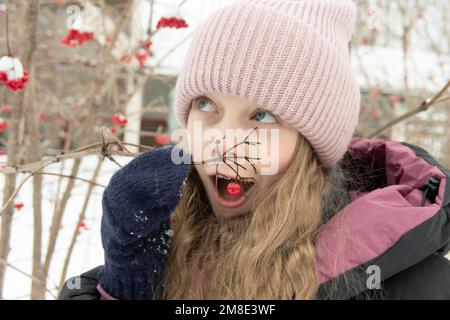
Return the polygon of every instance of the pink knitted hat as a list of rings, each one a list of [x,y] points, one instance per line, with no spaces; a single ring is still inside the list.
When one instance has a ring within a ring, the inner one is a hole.
[[[355,4],[350,0],[244,0],[218,10],[209,16],[195,33],[176,84],[175,103],[175,114],[180,125],[186,127],[192,99],[208,91],[234,95],[254,102],[294,127],[310,142],[322,164],[328,167],[340,160],[347,149],[358,121],[360,105],[360,90],[351,69],[348,45],[354,30],[356,15]]]

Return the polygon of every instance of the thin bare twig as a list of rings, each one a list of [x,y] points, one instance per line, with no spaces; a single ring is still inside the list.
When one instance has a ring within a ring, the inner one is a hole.
[[[390,121],[385,125],[379,129],[372,133],[368,135],[368,138],[372,138],[378,135],[393,126],[421,112],[428,110],[432,106],[442,101],[439,100],[442,95],[450,88],[450,79],[445,86],[431,99],[425,99],[419,106],[412,110]],[[441,100],[446,100],[449,98],[445,98]]]
[[[87,208],[92,192],[95,186],[91,184],[88,189],[85,195],[85,199],[81,210],[79,216],[77,224],[73,232],[71,240],[66,257],[64,261],[63,267],[60,278],[59,289],[59,294],[63,287],[69,265],[76,243],[77,237],[79,233],[79,225],[84,221],[86,214]],[[103,161],[99,158],[91,180],[96,181],[100,171]]]
[[[53,156],[48,159],[18,166],[12,165],[5,165],[0,169],[0,173],[5,173],[9,174],[14,173],[29,173],[22,181],[6,202],[2,209],[0,209],[0,216],[1,216],[14,199],[27,180],[35,174],[42,174],[53,175],[76,179],[90,183],[102,187],[104,186],[92,181],[71,175],[66,175],[55,173],[38,172],[42,169],[52,164],[71,159],[78,159],[89,155],[100,154],[115,163],[120,167],[123,167],[111,156],[114,154],[123,156],[136,157],[137,153],[117,151],[108,150],[107,147],[112,143],[116,143],[124,149],[125,144],[150,150],[155,149],[152,147],[124,142],[115,137],[111,140],[105,140],[103,135],[104,131],[102,131],[102,142],[79,148],[72,152],[64,153],[59,155]]]
[[[5,3],[6,8],[5,17],[5,26],[6,40],[6,44],[7,48],[8,56],[12,57],[12,53],[10,45],[9,26],[9,0],[6,0]]]
[[[29,278],[34,282],[41,284],[45,289],[45,291],[49,293],[56,301],[57,299],[57,298],[49,289],[45,288],[45,283],[44,283],[40,280],[38,278],[34,277],[31,275],[18,268],[11,264],[5,261],[1,258],[0,259],[0,263],[1,263],[10,268],[16,271]]]
[[[41,172],[38,174],[45,175],[52,175],[61,177],[74,179],[82,181],[99,187],[106,188],[106,186],[98,183],[94,181],[87,179],[70,175],[68,175],[57,173]]]

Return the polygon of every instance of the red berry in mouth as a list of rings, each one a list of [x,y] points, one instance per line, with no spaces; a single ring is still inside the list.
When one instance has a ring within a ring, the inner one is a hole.
[[[235,196],[240,194],[241,193],[241,189],[240,185],[234,182],[229,182],[227,186],[227,191],[229,195]]]

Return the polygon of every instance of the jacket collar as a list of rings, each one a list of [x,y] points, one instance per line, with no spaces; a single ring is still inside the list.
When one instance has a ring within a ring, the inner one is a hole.
[[[361,192],[354,190],[349,190],[351,202],[328,221],[320,232],[316,243],[319,277],[321,284],[336,278],[351,270],[382,256],[387,252],[406,234],[414,233],[418,226],[437,215],[441,208],[449,203],[450,188],[447,183],[447,173],[420,156],[410,147],[397,141],[361,138],[353,138],[346,154],[354,164],[364,164],[374,169],[377,173],[377,179],[381,184],[372,189]],[[390,270],[388,274],[382,272],[382,280],[418,262],[420,257],[425,258],[440,248],[432,249],[428,246],[418,253],[421,248],[417,238],[407,237],[416,241],[409,243],[402,243],[403,247],[414,251],[414,259],[408,259],[408,252],[403,251],[405,256],[396,258],[403,261],[395,261],[395,270]],[[433,177],[437,177],[440,181],[435,199],[425,201],[425,206],[421,205],[423,193],[422,188]]]

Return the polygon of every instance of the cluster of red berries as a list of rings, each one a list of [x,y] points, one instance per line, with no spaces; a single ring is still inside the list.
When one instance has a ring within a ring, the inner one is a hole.
[[[121,113],[117,113],[112,116],[112,120],[115,125],[120,127],[124,127],[127,123],[128,122],[126,117],[122,114]]]
[[[144,50],[137,52],[135,55],[135,57],[138,61],[141,67],[143,67],[148,58],[151,56],[149,52],[145,50]]]
[[[0,118],[0,133],[3,132],[7,131],[7,130],[9,126],[7,120],[3,118]]]
[[[6,88],[7,88],[13,91],[23,90],[25,88],[25,84],[29,81],[29,72],[24,70],[24,74],[22,78],[15,79],[9,80],[6,72],[0,72],[0,80]]]
[[[159,29],[164,27],[169,28],[178,28],[176,29],[183,28],[187,28],[188,26],[187,22],[184,19],[176,17],[172,17],[168,18],[166,17],[162,17],[158,22],[156,28]]]
[[[146,62],[152,55],[150,48],[153,42],[149,39],[142,43],[141,47],[140,47],[134,55],[134,57],[139,63],[141,67],[144,67]],[[128,64],[132,62],[133,60],[133,56],[130,56],[126,54],[123,54],[119,59],[120,62]]]
[[[94,35],[93,32],[82,32],[76,29],[70,29],[67,35],[62,38],[61,41],[62,44],[72,47],[77,47],[75,46],[83,45],[85,42],[90,41],[94,39]]]

